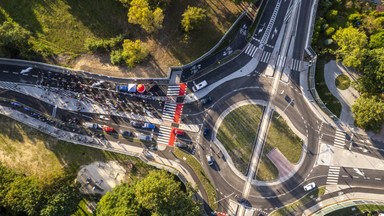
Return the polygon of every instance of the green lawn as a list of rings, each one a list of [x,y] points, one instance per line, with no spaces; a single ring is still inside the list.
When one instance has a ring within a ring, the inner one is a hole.
[[[363,212],[376,212],[376,211],[380,212],[384,212],[384,206],[382,205],[358,205],[356,206],[352,206],[335,211],[328,214],[325,216],[330,216],[349,215],[359,215],[357,216],[378,215],[376,214],[369,214],[371,213],[366,214]],[[357,208],[353,211],[352,212],[352,208]]]
[[[303,146],[302,145],[302,141],[289,127],[285,121],[282,117],[276,118],[280,115],[276,112],[274,112],[271,120],[268,132],[261,159],[256,178],[259,180],[268,181],[272,181],[278,179],[278,171],[274,164],[270,161],[266,155],[274,148],[278,148],[283,155],[292,163],[297,163],[301,156]]]
[[[0,127],[3,128],[0,133],[0,159],[3,164],[13,170],[17,170],[28,175],[35,175],[39,178],[44,179],[48,181],[54,177],[63,174],[67,171],[75,174],[81,166],[97,161],[117,160],[124,166],[131,162],[135,163],[136,171],[136,175],[144,175],[150,170],[154,168],[146,164],[137,158],[129,156],[101,150],[57,140],[57,139],[4,116],[0,116]]]
[[[216,211],[218,209],[218,205],[216,201],[217,200],[217,196],[216,191],[212,184],[206,175],[203,169],[198,161],[191,155],[184,152],[177,148],[174,149],[174,154],[183,161],[185,157],[186,158],[185,162],[191,166],[195,173],[198,177],[208,195],[209,203],[208,203],[211,208]]]
[[[321,187],[309,193],[305,196],[299,200],[295,202],[277,210],[272,212],[269,216],[278,216],[291,215],[291,214],[295,215],[295,211],[299,208],[300,208],[310,201],[322,196],[325,192],[325,187]]]
[[[341,104],[337,98],[332,95],[334,94],[331,93],[326,85],[324,77],[324,65],[325,65],[327,61],[331,60],[333,58],[329,55],[325,55],[327,56],[322,55],[324,56],[319,56],[317,60],[315,77],[316,89],[321,99],[330,111],[335,115],[339,117],[340,117],[342,106],[341,108]]]
[[[348,76],[343,74],[342,74],[338,76],[337,75],[335,82],[336,87],[341,90],[345,90],[349,88],[351,80],[350,82],[350,80]]]
[[[244,174],[246,174],[249,162],[251,157],[255,139],[263,111],[263,106],[253,104],[249,105],[242,106],[234,110],[225,117],[220,126],[217,133],[217,138],[224,146],[228,152],[237,169]]]
[[[127,18],[127,9],[121,6],[118,1],[106,0],[98,0],[97,3],[92,0],[54,0],[50,1],[32,0],[21,0],[17,1],[11,0],[2,0],[0,3],[0,11],[3,18],[10,18],[32,32],[34,36],[33,43],[40,49],[47,49],[54,54],[62,53],[75,54],[85,52],[84,43],[87,38],[109,38],[125,32],[124,27],[128,25]]]

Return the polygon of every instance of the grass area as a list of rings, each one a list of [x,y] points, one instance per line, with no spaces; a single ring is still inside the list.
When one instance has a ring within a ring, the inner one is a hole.
[[[325,187],[321,187],[309,193],[305,196],[299,200],[291,204],[277,210],[271,213],[269,216],[275,216],[294,215],[296,210],[299,208],[303,207],[305,204],[312,200],[316,199],[321,196],[324,195],[325,191]]]
[[[83,198],[80,202],[78,206],[78,210],[73,214],[71,215],[74,216],[93,216],[93,214],[88,211],[87,208],[86,204],[91,201],[87,200],[89,199]]]
[[[95,161],[99,161],[118,160],[124,167],[130,163],[135,163],[136,172],[132,174],[139,176],[143,176],[149,171],[154,168],[146,164],[137,158],[129,156],[101,150],[57,140],[56,138],[52,137],[4,116],[0,116],[0,126],[2,129],[0,133],[0,161],[3,165],[16,171],[19,171],[28,175],[34,175],[49,182],[50,180],[67,172],[76,173],[82,165],[90,164]]]
[[[320,97],[323,102],[332,113],[337,116],[340,117],[341,111],[342,109],[341,104],[337,98],[331,93],[326,85],[325,79],[324,76],[324,66],[327,62],[333,58],[333,57],[327,54],[328,55],[323,55],[318,57],[316,65],[316,71],[315,75],[316,89]]]
[[[349,88],[351,82],[348,76],[343,74],[342,74],[338,76],[337,75],[335,82],[336,87],[341,90],[345,90]]]
[[[382,205],[358,205],[356,206],[352,206],[335,211],[328,214],[326,214],[326,216],[330,216],[349,215],[356,215],[360,216],[379,215],[374,213],[380,212],[384,212],[384,206]],[[353,211],[352,212],[352,208],[357,208]],[[367,214],[365,213],[368,212]]]
[[[126,71],[135,74],[147,70],[146,74],[166,75],[169,66],[180,65],[188,63],[199,57],[209,50],[217,43],[238,17],[248,7],[248,3],[237,5],[232,1],[212,0],[173,0],[167,8],[163,8],[164,16],[163,28],[158,33],[148,34],[137,25],[128,23],[127,10],[118,0],[100,0],[96,3],[92,0],[53,0],[49,1],[33,0],[1,0],[0,5],[0,24],[7,19],[11,19],[33,33],[32,39],[33,49],[46,58],[35,58],[47,62],[77,68],[84,67],[84,70],[91,70],[98,73],[103,69],[116,72],[117,76],[127,76]],[[142,40],[147,44],[150,54],[146,61],[134,69],[123,67],[114,67],[110,64],[109,55],[98,54],[82,55],[87,53],[84,44],[87,38],[96,39],[109,39],[120,34],[129,34],[131,40]],[[184,34],[181,28],[182,15],[188,6],[201,7],[207,11],[207,19],[191,32],[189,44],[183,42]],[[88,66],[88,62],[95,67]],[[69,54],[63,56],[57,54]]]
[[[203,169],[198,161],[191,155],[184,152],[177,148],[174,148],[174,153],[178,158],[182,159],[186,158],[185,162],[190,165],[198,177],[204,188],[207,193],[208,197],[209,206],[215,211],[218,209],[218,204],[214,202],[216,202],[217,196],[216,191],[212,184],[206,175]]]
[[[220,126],[217,133],[217,138],[224,146],[228,152],[235,165],[238,170],[244,174],[246,174],[248,166],[252,153],[254,142],[257,133],[263,110],[263,106],[253,104],[249,105],[242,106],[234,110],[225,117]]]
[[[74,0],[55,0],[51,1],[29,0],[13,1],[15,0],[2,0],[0,3],[0,10],[4,18],[11,18],[16,22],[33,33],[34,37],[34,44],[42,49],[49,49],[52,54],[65,53],[73,54],[85,52],[84,43],[87,38],[109,38],[121,33],[125,33],[127,24],[127,9],[123,7],[118,1],[104,0],[98,0],[96,5],[93,0],[84,0],[80,1]]]
[[[283,118],[278,116],[280,115],[276,112],[274,112],[271,120],[268,132],[261,159],[256,178],[259,180],[268,181],[276,180],[278,177],[278,171],[274,164],[268,159],[267,155],[274,147],[278,148],[282,154],[286,157],[286,159],[292,163],[297,163],[301,157],[303,145],[302,144],[302,140],[290,129],[288,125]]]

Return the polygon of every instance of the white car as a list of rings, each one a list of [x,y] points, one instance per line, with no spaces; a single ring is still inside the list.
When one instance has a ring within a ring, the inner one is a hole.
[[[192,87],[193,92],[195,92],[200,90],[208,85],[207,81],[205,80],[197,84]]]
[[[307,191],[309,191],[315,188],[316,186],[317,185],[313,182],[311,183],[310,183],[304,186],[304,190]]]
[[[209,166],[212,166],[214,164],[214,160],[212,156],[210,155],[206,155],[207,161]]]
[[[104,116],[105,115],[100,115],[99,118],[106,121],[110,120],[110,119]]]

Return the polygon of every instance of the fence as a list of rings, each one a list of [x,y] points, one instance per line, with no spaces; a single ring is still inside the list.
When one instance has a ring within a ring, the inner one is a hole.
[[[317,60],[317,55],[315,51],[311,48],[311,40],[313,33],[315,23],[316,15],[316,9],[318,5],[318,0],[314,0],[314,1],[311,12],[312,15],[310,19],[310,25],[307,37],[306,45],[305,49],[312,59],[312,66],[310,67],[309,78],[309,88],[312,96],[321,109],[329,116],[333,119],[332,120],[336,121],[338,120],[337,116],[332,113],[326,106],[323,102],[318,94],[316,89],[315,76]]]

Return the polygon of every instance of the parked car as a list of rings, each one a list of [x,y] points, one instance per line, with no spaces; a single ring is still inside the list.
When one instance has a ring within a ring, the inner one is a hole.
[[[175,146],[179,148],[186,148],[187,146],[188,145],[183,143],[177,142],[176,142]]]
[[[87,122],[83,123],[84,126],[88,128],[96,129],[100,129],[101,127],[101,126],[95,123],[92,123]]]
[[[103,127],[103,131],[111,133],[114,133],[115,131],[112,127],[104,126]]]
[[[208,84],[206,80],[203,81],[197,84],[192,87],[193,92],[196,92],[207,86]]]
[[[145,124],[141,127],[144,128],[148,128],[152,129],[155,128],[155,124],[147,123],[143,123]]]
[[[201,100],[200,99],[200,103],[203,104],[201,105],[206,104],[212,101],[212,98],[211,97],[207,97]]]
[[[206,155],[207,161],[209,166],[212,166],[214,164],[214,160],[212,156],[210,155]]]
[[[175,135],[184,135],[184,131],[183,130],[175,129],[174,131]]]
[[[210,128],[206,127],[204,130],[203,135],[207,140],[209,137],[210,132]]]
[[[152,137],[148,135],[142,134],[140,134],[136,133],[138,139],[148,141],[152,141]]]
[[[135,121],[131,121],[130,124],[134,127],[143,127],[144,124],[140,122]]]
[[[14,102],[11,103],[11,104],[16,107],[22,108],[21,107],[23,106],[21,104]]]
[[[106,121],[110,120],[110,119],[104,116],[105,115],[100,115],[99,118]]]
[[[120,130],[120,134],[124,136],[132,136],[133,135],[132,132],[128,131]]]
[[[313,182],[311,183],[310,183],[304,186],[304,190],[307,191],[309,191],[315,188],[316,186],[317,185]]]

